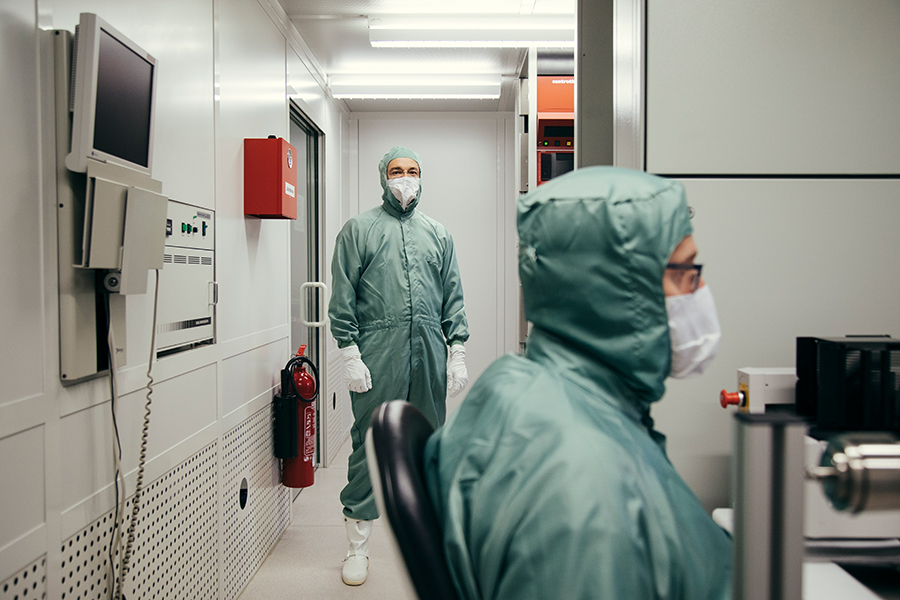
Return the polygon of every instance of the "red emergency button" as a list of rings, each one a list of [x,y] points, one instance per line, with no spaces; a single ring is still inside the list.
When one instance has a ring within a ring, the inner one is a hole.
[[[738,392],[730,393],[723,389],[720,393],[720,405],[725,408],[730,405],[741,406],[743,402],[744,396],[743,392]]]

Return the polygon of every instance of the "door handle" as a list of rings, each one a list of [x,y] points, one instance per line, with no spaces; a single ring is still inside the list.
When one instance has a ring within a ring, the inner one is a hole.
[[[308,282],[301,285],[300,290],[300,314],[301,323],[305,326],[319,328],[326,326],[328,322],[327,315],[323,321],[316,321],[310,322],[306,320],[306,316],[307,310],[306,306],[307,290],[310,288],[320,288],[323,292],[323,297],[327,292],[327,288],[326,284],[319,282]]]

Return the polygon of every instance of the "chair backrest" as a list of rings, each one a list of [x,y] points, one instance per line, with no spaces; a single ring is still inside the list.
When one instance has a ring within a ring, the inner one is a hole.
[[[458,600],[444,556],[442,532],[428,494],[424,478],[424,448],[428,438],[434,429],[421,413],[406,401],[396,400],[381,404],[373,413],[371,425],[367,432],[365,442],[368,468],[377,506],[381,515],[385,517],[406,565],[409,577],[420,599]]]

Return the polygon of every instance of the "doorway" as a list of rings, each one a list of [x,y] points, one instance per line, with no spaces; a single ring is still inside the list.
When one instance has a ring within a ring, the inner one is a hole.
[[[295,354],[301,345],[306,347],[305,354],[316,366],[319,371],[319,395],[316,401],[316,440],[315,463],[317,467],[321,464],[322,390],[325,380],[324,365],[321,359],[322,337],[323,330],[320,325],[310,325],[323,322],[322,295],[317,288],[303,285],[321,281],[321,262],[322,254],[320,246],[322,182],[320,161],[324,136],[320,129],[292,102],[290,108],[290,144],[296,149],[297,181],[296,189],[297,219],[290,226],[291,300],[291,351]],[[300,491],[295,490],[294,499]]]

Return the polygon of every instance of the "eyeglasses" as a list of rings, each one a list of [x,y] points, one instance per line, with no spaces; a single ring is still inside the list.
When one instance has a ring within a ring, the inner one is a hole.
[[[389,170],[388,173],[389,178],[396,178],[405,176],[410,177],[419,177],[419,169],[415,167],[412,167],[406,170],[396,167]]]
[[[685,293],[694,293],[699,288],[703,264],[685,264],[669,263],[665,266],[667,271],[666,276],[677,286],[679,290]]]

